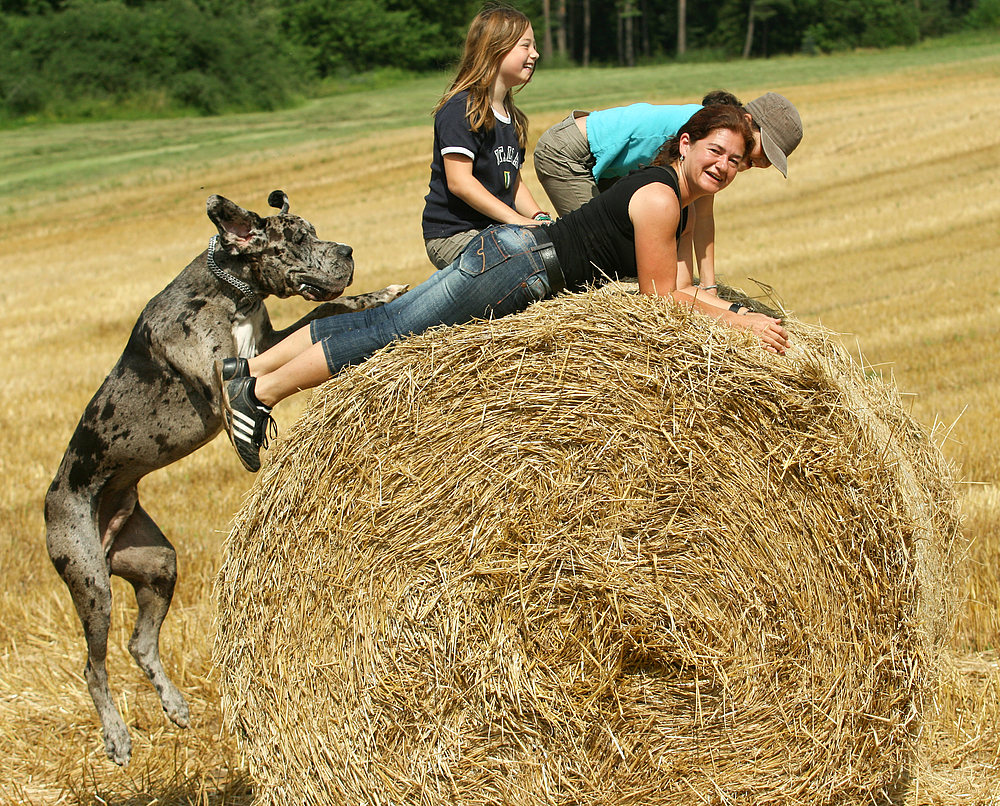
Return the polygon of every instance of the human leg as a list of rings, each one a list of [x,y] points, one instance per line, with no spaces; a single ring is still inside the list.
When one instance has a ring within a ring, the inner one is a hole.
[[[335,373],[345,366],[361,363],[379,349],[398,339],[423,332],[431,327],[461,324],[476,319],[498,318],[524,309],[531,303],[550,295],[553,291],[539,253],[538,227],[496,226],[479,233],[456,260],[446,269],[436,273],[418,287],[384,306],[363,312],[367,321],[365,326],[346,330],[339,326],[341,317],[320,320],[313,325],[313,338],[323,344],[330,372]]]
[[[278,431],[270,412],[274,405],[295,392],[318,385],[330,377],[322,347],[314,342],[311,333],[313,322],[297,330],[265,352],[240,365],[238,359],[229,359],[216,365],[221,387],[224,427],[244,467],[252,473],[260,469],[259,452]],[[365,325],[364,310],[327,317],[337,322],[328,328],[347,330]]]
[[[496,318],[525,309],[530,303],[546,297],[554,291],[539,251],[548,241],[536,239],[536,228],[492,227],[477,236],[457,260],[414,289],[384,306],[316,320],[308,325],[312,344],[273,370],[255,377],[235,378],[222,386],[226,428],[244,466],[253,473],[260,467],[259,448],[266,447],[271,423],[271,406],[299,390],[314,387],[344,367],[361,363],[389,343],[436,326],[460,324],[479,318]]]
[[[328,367],[320,340],[341,338],[352,331],[370,332],[377,323],[369,314],[374,308],[315,320],[299,329],[265,352],[249,360],[247,364],[253,383],[245,387],[250,404],[267,410],[295,392],[314,387],[329,378],[332,373]],[[223,381],[248,377],[234,372],[228,377],[223,376]],[[235,399],[239,391],[238,387],[230,386],[230,398]]]
[[[309,325],[305,325],[292,333],[266,351],[250,359],[248,363],[250,374],[258,377],[274,371],[291,361],[310,347],[313,343],[310,333]]]
[[[595,161],[586,138],[576,124],[576,118],[586,114],[575,110],[565,119],[542,134],[537,143],[533,153],[535,172],[553,206],[560,216],[571,212],[598,195],[598,190],[591,171]]]
[[[270,408],[297,391],[315,387],[331,377],[322,346],[318,343],[310,341],[307,347],[293,356],[290,360],[277,366],[272,370],[258,375],[254,387],[254,395],[259,402]]]

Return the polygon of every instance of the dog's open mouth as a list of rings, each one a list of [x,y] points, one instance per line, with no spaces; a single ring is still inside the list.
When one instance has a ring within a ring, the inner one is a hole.
[[[343,293],[343,289],[335,290],[324,288],[307,282],[303,282],[299,284],[297,291],[299,295],[308,300],[317,302],[331,300],[339,296]]]

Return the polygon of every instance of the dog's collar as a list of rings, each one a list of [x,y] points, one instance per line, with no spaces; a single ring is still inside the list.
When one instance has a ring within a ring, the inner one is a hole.
[[[229,274],[222,270],[215,261],[214,254],[216,250],[218,241],[218,235],[213,235],[210,241],[207,253],[207,264],[210,272],[219,280],[230,285],[240,293],[248,302],[256,302],[260,300],[260,297],[254,289],[244,281]]]

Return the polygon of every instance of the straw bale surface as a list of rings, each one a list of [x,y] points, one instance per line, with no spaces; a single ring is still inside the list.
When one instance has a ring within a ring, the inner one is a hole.
[[[857,365],[823,330],[792,323],[796,348],[785,358],[764,353],[750,337],[660,301],[614,288],[539,303],[520,316],[431,332],[399,343],[319,388],[303,416],[276,445],[234,525],[217,585],[218,629],[216,651],[227,722],[240,738],[261,804],[524,804],[867,803],[899,800],[906,787],[923,706],[934,683],[936,652],[954,608],[950,582],[957,517],[950,471],[934,443],[903,409],[895,390]]]

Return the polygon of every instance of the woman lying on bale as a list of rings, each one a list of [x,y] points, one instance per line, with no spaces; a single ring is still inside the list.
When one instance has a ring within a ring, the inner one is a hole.
[[[226,429],[244,466],[253,473],[260,468],[259,452],[275,429],[270,413],[273,405],[300,390],[318,385],[346,366],[358,364],[389,343],[432,327],[506,316],[563,290],[604,283],[610,279],[637,277],[641,293],[669,297],[735,327],[753,330],[766,350],[784,354],[789,340],[781,321],[707,294],[697,295],[697,286],[678,287],[678,248],[682,238],[690,238],[689,206],[697,199],[720,191],[732,182],[755,141],[742,112],[731,106],[708,106],[697,112],[661,150],[653,164],[619,180],[611,189],[546,228],[503,224],[481,232],[450,265],[404,295],[382,307],[316,320],[251,360],[229,358],[219,364]]]

